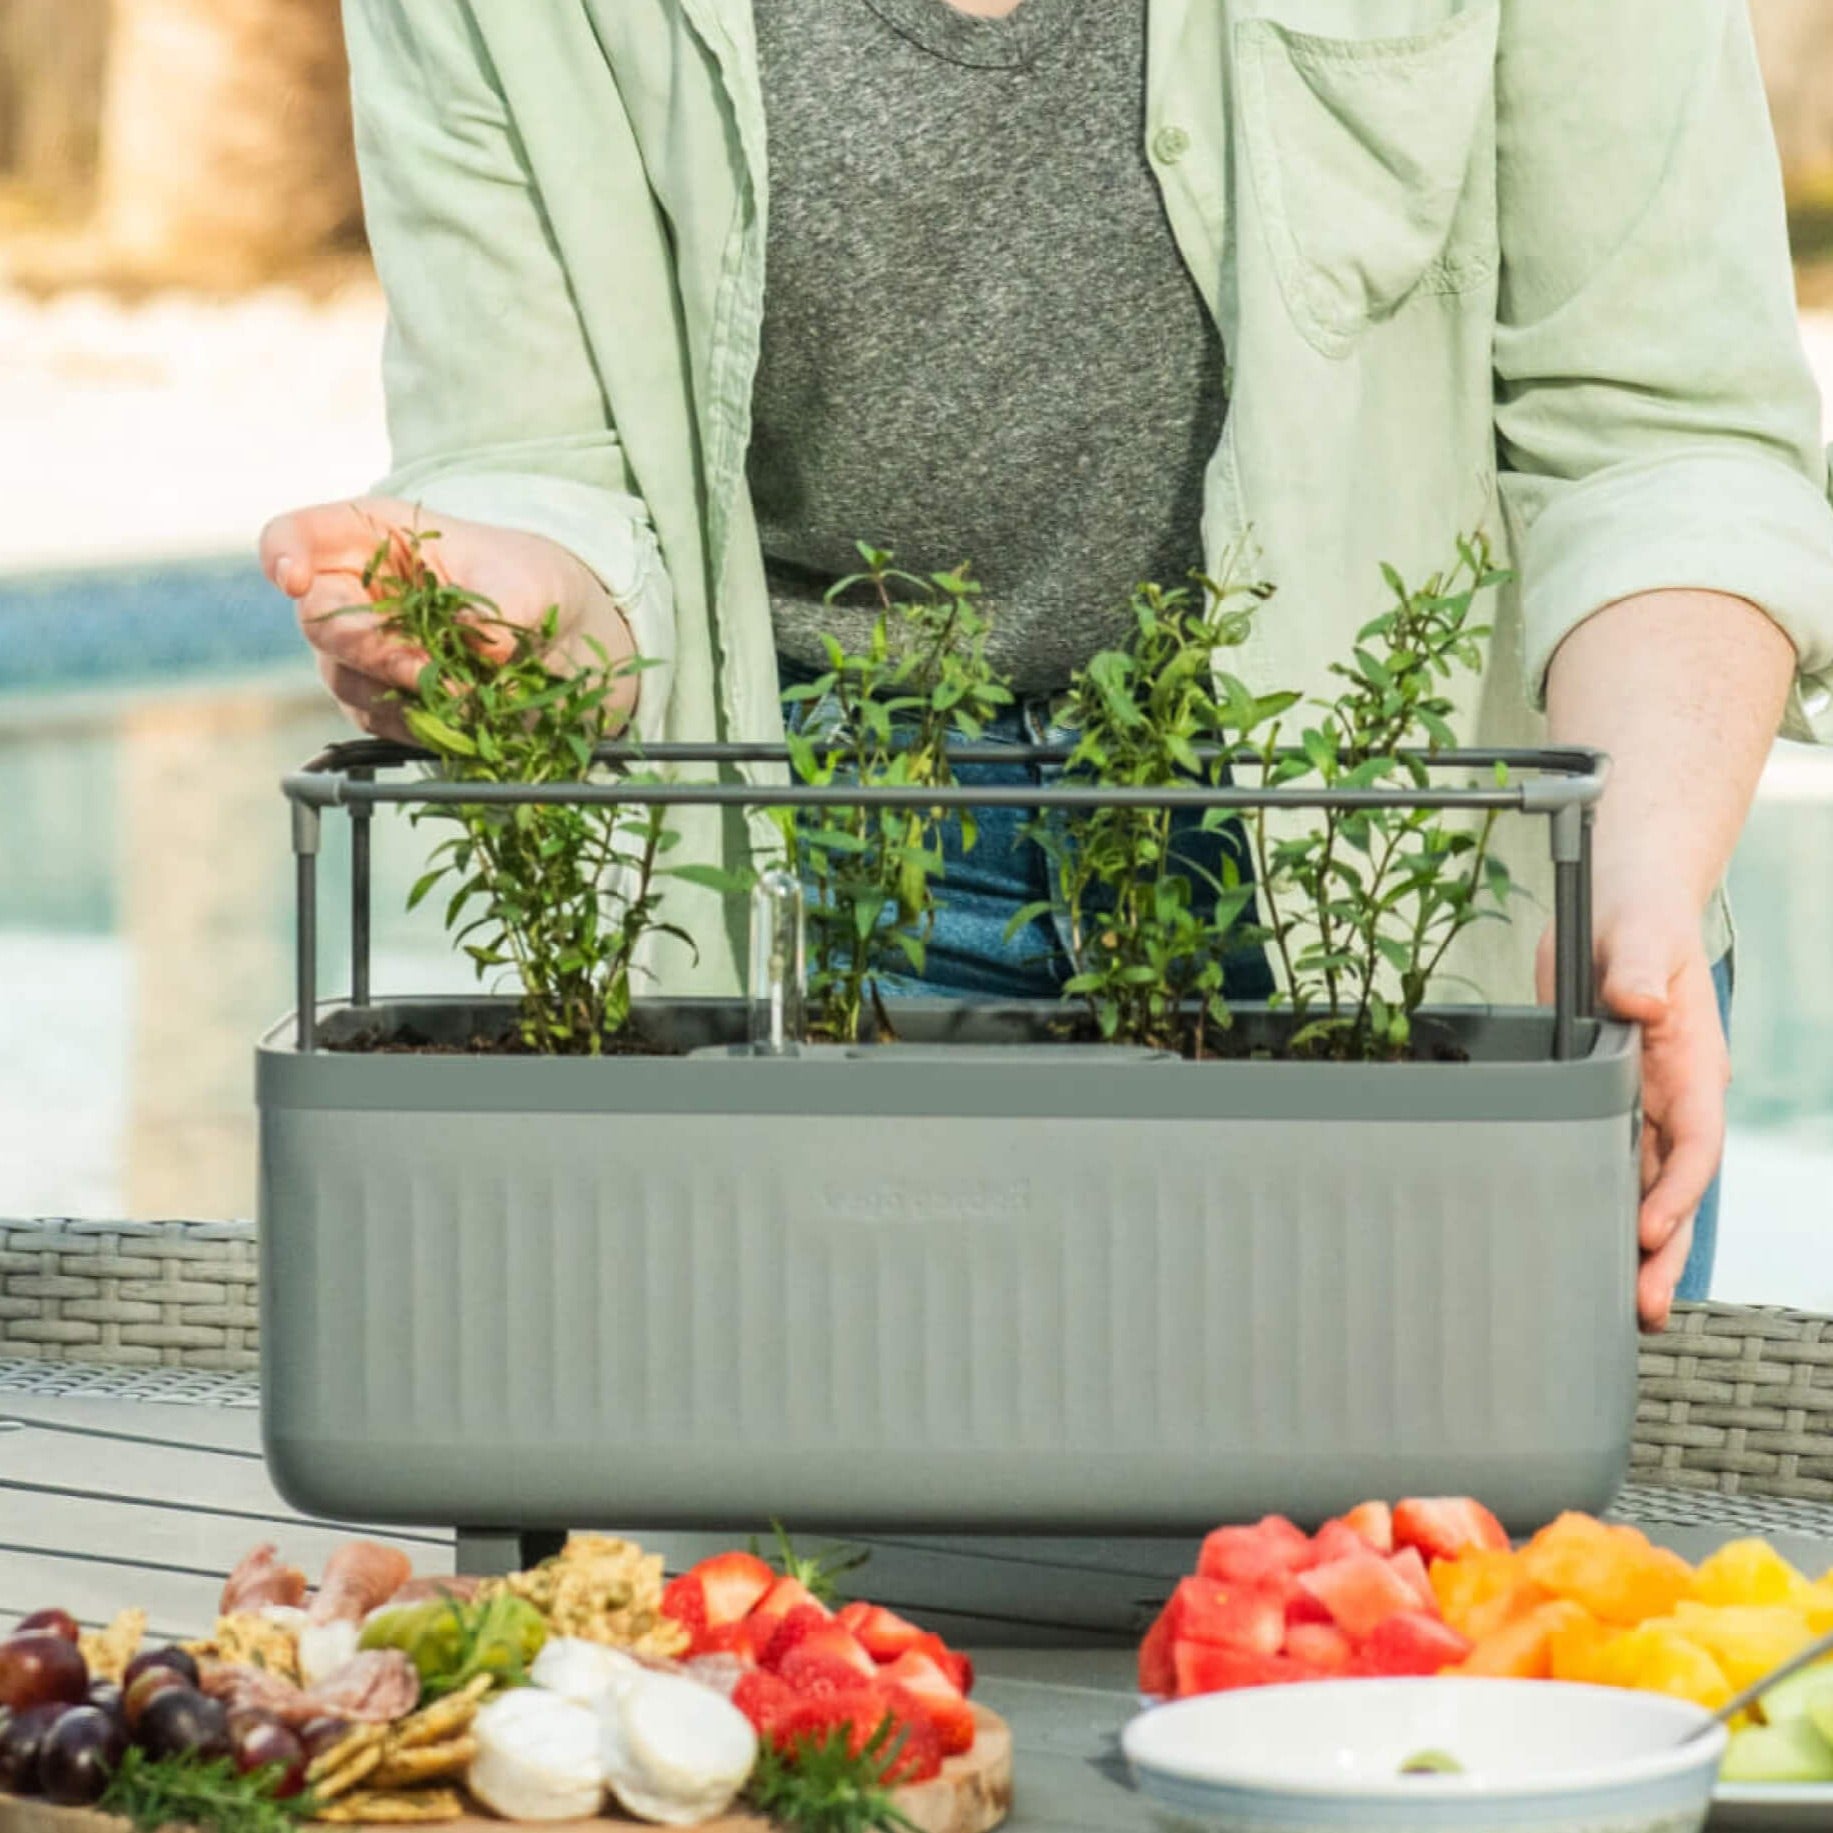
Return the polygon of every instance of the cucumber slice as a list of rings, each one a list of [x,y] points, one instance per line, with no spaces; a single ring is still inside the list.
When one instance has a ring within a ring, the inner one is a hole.
[[[1756,1783],[1810,1783],[1833,1782],[1833,1747],[1804,1717],[1778,1726],[1751,1727],[1732,1734],[1721,1771],[1722,1781]]]

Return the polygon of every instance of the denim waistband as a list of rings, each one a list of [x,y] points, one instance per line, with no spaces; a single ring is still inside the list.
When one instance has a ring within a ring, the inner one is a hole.
[[[994,744],[1035,745],[1064,742],[1068,735],[1057,719],[1063,696],[1059,694],[1019,695],[1014,704],[985,724],[982,742]],[[798,660],[778,654],[777,661],[779,680],[784,687],[810,684],[824,672]]]

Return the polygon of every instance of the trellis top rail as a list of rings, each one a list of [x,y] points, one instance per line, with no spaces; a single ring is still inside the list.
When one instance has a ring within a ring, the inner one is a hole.
[[[685,781],[632,778],[530,785],[441,779],[386,780],[375,773],[439,761],[429,752],[387,741],[357,740],[334,745],[282,781],[285,794],[300,807],[361,810],[383,805],[604,804],[766,807],[1013,807],[1036,808],[1165,807],[1244,809],[1458,808],[1520,812],[1536,816],[1580,815],[1595,806],[1604,791],[1607,763],[1602,753],[1579,747],[1447,750],[1398,753],[1431,771],[1506,769],[1530,774],[1517,781],[1479,785],[1363,787],[1186,783],[1157,787],[1119,786],[1078,778],[1052,783],[912,785],[811,784],[789,781]],[[791,767],[791,749],[780,743],[680,743],[643,746],[607,742],[595,748],[594,762],[619,771],[656,771],[683,765]],[[948,748],[951,765],[1068,766],[1074,747],[1064,745],[969,744]],[[1245,748],[1227,754],[1231,765],[1264,767],[1265,755]],[[1273,759],[1309,760],[1301,747],[1282,747]],[[1206,762],[1221,755],[1215,747],[1195,748]]]

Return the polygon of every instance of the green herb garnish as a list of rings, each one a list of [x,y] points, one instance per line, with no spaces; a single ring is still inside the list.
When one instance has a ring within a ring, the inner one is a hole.
[[[187,1756],[155,1759],[136,1747],[129,1748],[98,1805],[102,1811],[127,1819],[141,1833],[159,1833],[160,1829],[179,1826],[201,1833],[289,1833],[314,1813],[316,1805],[309,1792],[281,1800],[272,1793],[279,1771],[271,1767],[240,1774],[228,1758],[206,1761]]]
[[[793,1833],[918,1833],[913,1823],[894,1806],[893,1789],[883,1778],[899,1756],[904,1736],[887,1717],[858,1751],[851,1749],[851,1727],[838,1725],[822,1739],[799,1738],[788,1755],[764,1742],[747,1791],[757,1809]]]
[[[845,1601],[836,1582],[842,1574],[857,1570],[869,1563],[870,1549],[832,1544],[808,1555],[799,1553],[781,1522],[773,1519],[774,1552],[765,1552],[754,1535],[750,1542],[749,1552],[768,1561],[786,1577],[800,1582],[817,1601],[834,1608]]]

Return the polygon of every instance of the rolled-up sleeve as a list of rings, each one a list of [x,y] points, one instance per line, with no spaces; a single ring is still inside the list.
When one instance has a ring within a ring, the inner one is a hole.
[[[1717,591],[1756,603],[1793,641],[1799,665],[1784,730],[1833,742],[1833,513],[1818,391],[1799,338],[1778,162],[1745,0],[1505,0],[1498,79],[1502,287],[1495,350],[1499,484],[1522,584],[1529,680],[1540,693],[1556,649],[1585,618],[1622,599],[1667,588]]]
[[[383,364],[394,468],[377,489],[445,514],[543,536],[569,549],[596,574],[626,616],[638,653],[653,664],[642,680],[637,725],[641,737],[660,736],[676,645],[673,596],[647,509],[635,487],[543,205],[466,0],[344,0],[365,217],[389,312]]]

